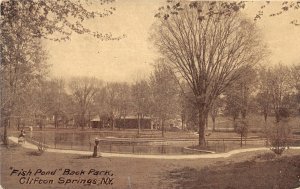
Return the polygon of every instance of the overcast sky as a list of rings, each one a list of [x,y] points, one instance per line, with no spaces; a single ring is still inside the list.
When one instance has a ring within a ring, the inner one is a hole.
[[[148,76],[152,69],[151,65],[158,55],[148,39],[149,37],[149,30],[152,24],[155,20],[154,15],[159,6],[163,4],[164,0],[118,0],[113,4],[117,9],[115,13],[111,16],[103,19],[95,19],[87,22],[86,25],[93,29],[97,29],[98,31],[109,32],[116,36],[126,34],[127,37],[119,41],[112,41],[102,42],[89,36],[73,34],[71,40],[66,42],[46,42],[47,49],[49,53],[49,58],[48,62],[52,65],[51,70],[51,75],[57,77],[69,77],[77,75],[84,76],[94,76],[105,81],[126,81],[131,82],[136,79]],[[296,64],[300,62],[300,26],[296,27],[288,23],[293,19],[300,18],[300,11],[293,11],[288,14],[277,17],[268,17],[267,14],[258,23],[258,27],[261,28],[265,41],[271,50],[270,63]],[[261,5],[260,2],[249,3],[244,13],[253,18]],[[278,11],[280,2],[272,2],[270,6],[266,9],[266,13]]]

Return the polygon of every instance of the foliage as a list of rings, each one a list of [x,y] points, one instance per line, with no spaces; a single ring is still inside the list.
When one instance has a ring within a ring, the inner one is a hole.
[[[84,26],[83,22],[84,20],[109,16],[115,11],[115,7],[109,7],[100,12],[88,10],[89,3],[93,1],[85,0],[81,1],[65,0],[59,0],[55,1],[49,0],[38,1],[34,0],[5,0],[1,2],[1,33],[0,37],[1,53],[0,79],[1,93],[1,125],[4,125],[6,134],[6,128],[11,122],[12,117],[19,117],[24,108],[23,107],[26,102],[25,96],[29,96],[32,86],[41,84],[40,82],[45,78],[48,66],[46,62],[47,57],[42,45],[42,40],[47,39],[57,41],[69,39],[71,34],[74,32],[78,34],[88,34],[101,40],[118,40],[124,37],[113,37],[110,33],[106,34],[99,33],[98,31],[92,31]],[[112,2],[114,0],[100,0],[98,6]]]
[[[56,1],[48,0],[41,1],[29,0],[8,0],[1,2],[1,13],[2,19],[1,26],[3,33],[11,33],[15,30],[17,25],[23,29],[21,36],[28,38],[45,38],[57,41],[69,39],[70,35],[74,32],[80,34],[86,33],[103,40],[113,40],[120,39],[120,37],[115,38],[110,34],[103,34],[96,31],[92,31],[84,26],[83,21],[86,20],[98,17],[106,17],[110,15],[115,11],[115,7],[109,7],[100,12],[93,11],[88,9],[88,5],[89,1],[84,1],[60,0]],[[99,6],[113,2],[113,0],[100,0],[98,3]]]
[[[277,2],[265,1],[258,11],[258,12],[255,17],[254,20],[258,20],[262,18],[264,14],[265,10],[270,4],[275,3],[280,3],[280,8],[278,11],[270,13],[269,15],[270,17],[274,17],[279,16],[288,12],[289,11],[299,11],[300,9],[300,1],[287,1]],[[295,26],[300,26],[300,23],[298,22],[298,18],[297,18],[290,21],[290,24],[292,24]]]

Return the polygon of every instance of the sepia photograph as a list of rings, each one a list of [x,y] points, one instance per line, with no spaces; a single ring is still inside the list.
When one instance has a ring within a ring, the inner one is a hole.
[[[0,189],[215,189],[300,189],[300,1],[236,1],[168,0],[1,0],[0,59]]]

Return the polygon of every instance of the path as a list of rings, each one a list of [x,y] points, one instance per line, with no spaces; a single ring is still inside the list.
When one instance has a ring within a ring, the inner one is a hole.
[[[132,158],[136,158],[157,159],[171,159],[175,160],[182,159],[195,159],[216,158],[226,158],[232,156],[232,155],[241,153],[246,152],[256,151],[269,150],[269,148],[263,147],[259,148],[257,148],[239,149],[224,153],[212,154],[204,154],[184,155],[145,155],[131,154],[127,154],[107,153],[101,152],[101,156],[104,157],[113,157]],[[47,151],[48,152],[62,153],[69,154],[90,155],[91,157],[92,153],[93,152],[87,151],[67,150],[58,149],[54,149],[48,148]],[[25,148],[37,150],[37,146],[26,141],[26,143],[21,146]],[[16,143],[18,143],[18,138],[16,137],[9,137],[10,140]],[[300,150],[300,147],[290,147],[290,149],[295,149]]]

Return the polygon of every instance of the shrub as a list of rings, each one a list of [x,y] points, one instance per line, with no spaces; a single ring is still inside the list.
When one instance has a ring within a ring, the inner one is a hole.
[[[270,148],[275,154],[280,155],[283,153],[286,148],[288,148],[289,144],[289,137],[291,133],[291,132],[290,128],[288,124],[288,120],[282,120],[279,122],[272,124],[268,130],[267,136],[269,140],[271,148],[270,146]]]

